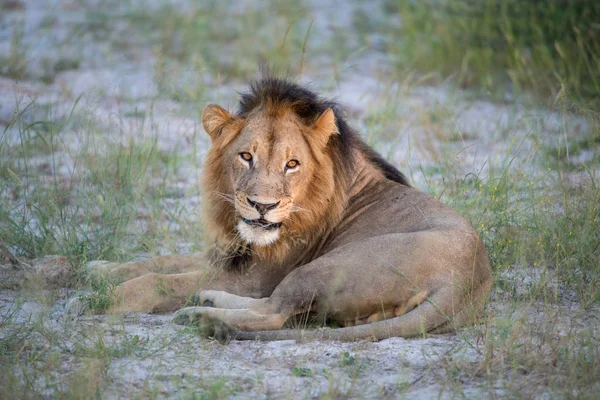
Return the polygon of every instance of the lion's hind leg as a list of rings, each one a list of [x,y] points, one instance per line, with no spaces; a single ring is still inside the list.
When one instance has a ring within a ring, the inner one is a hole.
[[[479,286],[477,287],[463,299],[463,306],[459,311],[454,314],[450,320],[432,330],[431,333],[438,334],[455,331],[458,328],[474,324],[481,320],[485,304],[488,300],[493,283],[491,279],[488,279]]]
[[[367,318],[343,321],[341,323],[344,327],[348,327],[362,325],[381,321],[400,316],[410,311],[418,306],[427,299],[429,291],[420,291],[410,298],[407,302],[395,307],[387,308],[383,308],[371,314]]]

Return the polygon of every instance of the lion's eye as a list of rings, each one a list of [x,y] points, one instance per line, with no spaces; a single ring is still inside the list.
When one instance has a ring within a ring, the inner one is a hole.
[[[251,154],[247,152],[241,152],[243,153],[239,153],[240,157],[245,161],[251,163],[253,158]]]
[[[291,160],[286,163],[286,170],[289,170],[297,168],[300,165],[298,161],[296,160]]]

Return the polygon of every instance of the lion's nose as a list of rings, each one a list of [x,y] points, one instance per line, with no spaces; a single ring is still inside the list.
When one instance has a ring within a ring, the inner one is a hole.
[[[249,198],[247,198],[247,200],[248,204],[252,206],[254,208],[263,216],[266,212],[275,208],[280,204],[280,201],[279,201],[275,203],[266,204],[260,203],[253,201]]]

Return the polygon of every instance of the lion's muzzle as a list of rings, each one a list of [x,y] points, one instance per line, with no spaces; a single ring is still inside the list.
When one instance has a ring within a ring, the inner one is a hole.
[[[292,202],[290,197],[272,196],[261,196],[257,194],[250,195],[240,190],[235,197],[235,202],[236,210],[239,220],[236,228],[242,239],[249,243],[253,243],[257,245],[268,245],[275,242],[279,237],[280,233],[280,229],[289,215]]]
[[[265,204],[254,201],[247,197],[246,199],[249,205],[256,209],[263,217],[266,212],[267,212],[278,207],[281,202],[282,201],[278,201],[274,203]]]
[[[266,230],[275,230],[281,227],[282,223],[280,222],[271,222],[263,218],[255,219],[256,220],[251,220],[241,217],[242,221],[247,224],[251,226],[254,226],[262,228]]]

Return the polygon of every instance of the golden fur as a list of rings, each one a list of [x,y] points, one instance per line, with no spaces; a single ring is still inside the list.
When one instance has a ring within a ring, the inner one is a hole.
[[[336,224],[340,219],[346,200],[345,192],[341,186],[336,187],[334,176],[336,172],[332,163],[332,157],[323,156],[323,141],[319,143],[315,140],[306,140],[312,154],[320,155],[311,159],[314,170],[322,172],[302,181],[306,186],[297,191],[301,194],[294,197],[294,203],[300,205],[301,209],[291,214],[282,228],[279,240],[269,246],[259,246],[252,249],[253,260],[279,264],[284,261],[288,253],[294,246],[294,242],[303,241],[311,243],[318,239],[328,227]],[[203,191],[207,197],[204,216],[211,243],[218,243],[219,248],[234,249],[247,246],[236,233],[235,228],[237,224],[236,216],[231,203],[222,197],[234,191],[231,185],[231,160],[224,151],[226,147],[220,142],[230,140],[234,133],[241,131],[238,120],[226,120],[220,138],[216,138],[213,147],[207,156],[203,181]],[[286,125],[294,126],[293,111],[289,108],[279,107],[277,114],[266,107],[266,112],[269,118],[276,114],[278,119],[286,121]],[[315,128],[319,129],[323,125],[336,126],[330,109],[323,119],[315,122]],[[212,111],[221,112],[210,106],[205,112],[205,118]],[[260,120],[264,116],[257,116],[259,125],[266,122]],[[328,136],[328,132],[321,135]]]
[[[113,311],[170,311],[189,304],[194,295],[201,306],[184,308],[175,315],[176,322],[198,317],[219,332],[243,339],[261,338],[276,339],[296,337],[297,331],[279,330],[289,317],[306,312],[319,313],[347,327],[329,331],[312,331],[306,336],[347,340],[404,336],[452,330],[473,321],[485,304],[492,282],[488,259],[480,239],[468,222],[442,203],[410,187],[405,177],[364,143],[348,125],[336,104],[322,99],[309,90],[285,80],[267,77],[253,85],[250,92],[243,94],[238,112],[233,115],[217,105],[208,105],[202,116],[203,126],[212,139],[212,146],[205,161],[203,180],[204,217],[211,250],[205,255],[159,257],[140,263],[129,263],[115,268],[113,273],[127,281],[117,289]]]

